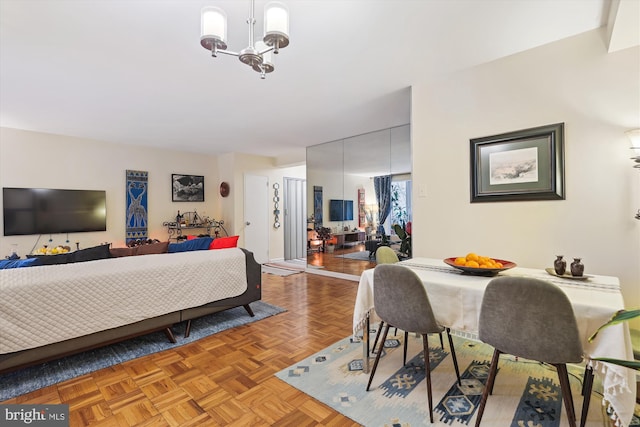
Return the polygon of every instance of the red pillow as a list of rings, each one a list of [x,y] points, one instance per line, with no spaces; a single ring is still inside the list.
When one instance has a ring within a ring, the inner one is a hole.
[[[210,245],[208,249],[213,249],[232,248],[237,247],[237,242],[240,236],[231,236],[227,237],[219,237],[214,239]]]

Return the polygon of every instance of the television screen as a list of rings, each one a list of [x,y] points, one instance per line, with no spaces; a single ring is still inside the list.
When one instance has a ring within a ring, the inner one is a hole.
[[[353,220],[353,200],[337,200],[333,199],[335,200],[330,200],[329,213],[330,221],[349,221]]]
[[[3,220],[5,236],[16,235],[49,234],[75,232],[106,231],[106,192],[98,190],[69,190],[47,189],[3,188]]]

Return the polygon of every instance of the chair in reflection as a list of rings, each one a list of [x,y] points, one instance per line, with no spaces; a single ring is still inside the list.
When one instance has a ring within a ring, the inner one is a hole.
[[[376,264],[385,264],[396,263],[400,261],[396,253],[390,247],[386,246],[380,246],[376,251]]]
[[[377,314],[386,323],[382,338],[369,379],[366,390],[368,391],[373,380],[390,326],[393,325],[405,331],[418,333],[422,336],[430,420],[433,424],[433,407],[428,339],[428,334],[447,332],[453,362],[459,385],[461,384],[457,360],[452,338],[449,329],[439,325],[436,320],[425,288],[419,277],[410,269],[401,265],[387,264],[377,265],[374,272],[374,304]]]
[[[576,418],[566,365],[568,363],[577,363],[582,361],[583,349],[571,303],[565,293],[557,286],[547,281],[531,278],[506,276],[492,279],[487,286],[482,302],[479,320],[479,340],[494,347],[489,374],[483,393],[475,425],[479,427],[489,394],[492,394],[498,366],[499,356],[504,353],[553,365],[557,371],[569,425],[576,427]],[[583,392],[586,398],[591,394],[590,384]],[[583,410],[582,422],[587,416]]]
[[[307,229],[308,241],[308,253],[319,252],[326,252],[326,247],[327,241],[331,239],[332,237],[330,229],[325,227],[320,227],[313,229]]]

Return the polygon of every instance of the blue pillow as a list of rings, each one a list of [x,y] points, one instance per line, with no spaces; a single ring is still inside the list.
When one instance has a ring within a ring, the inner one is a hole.
[[[213,238],[209,237],[203,237],[199,238],[190,240],[180,243],[170,243],[168,249],[169,253],[183,252],[204,250],[208,250]]]
[[[0,269],[7,269],[25,267],[38,265],[38,258],[29,258],[27,259],[4,260],[0,260]]]

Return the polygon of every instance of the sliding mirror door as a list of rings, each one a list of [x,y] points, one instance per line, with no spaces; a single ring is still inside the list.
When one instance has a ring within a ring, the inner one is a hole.
[[[310,268],[322,268],[328,271],[358,275],[365,269],[374,267],[376,243],[384,236],[393,237],[392,225],[396,222],[410,220],[411,192],[411,182],[410,125],[381,130],[307,148],[307,211],[313,213],[308,219],[308,245],[307,262]]]
[[[307,263],[309,268],[317,268],[328,269],[332,271],[342,271],[342,258],[337,256],[335,231],[342,227],[342,219],[337,215],[342,215],[342,210],[336,210],[336,200],[343,200],[343,177],[344,164],[343,139],[307,148],[306,164],[307,170],[307,211],[310,215],[307,219]]]

